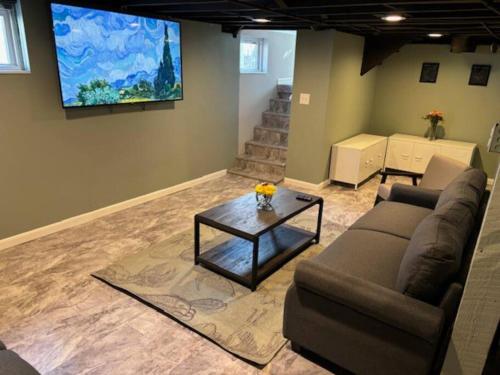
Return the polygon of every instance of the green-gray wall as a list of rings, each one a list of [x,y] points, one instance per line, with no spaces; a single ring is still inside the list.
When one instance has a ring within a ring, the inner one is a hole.
[[[478,49],[477,53],[451,54],[447,45],[408,45],[384,61],[383,65],[360,77],[360,71],[363,49],[363,38],[334,31],[299,31],[297,39],[295,77],[286,176],[316,184],[327,179],[330,148],[332,144],[362,132],[389,136],[395,132],[424,136],[428,124],[422,119],[423,115],[433,109],[445,111],[445,138],[477,143],[479,150],[473,164],[484,169],[490,177],[494,175],[498,161],[498,155],[486,152],[486,146],[491,126],[500,120],[500,54],[492,54],[484,47]],[[468,86],[471,64],[492,64],[492,69],[488,87]],[[440,68],[437,84],[419,83],[422,62],[440,62]],[[311,93],[311,102],[309,106],[299,104],[299,93]]]
[[[388,135],[398,132],[423,136],[427,128],[427,122],[421,119],[423,115],[433,109],[445,111],[444,128],[448,139],[478,143],[480,152],[474,164],[483,167],[490,177],[494,176],[498,160],[497,154],[486,153],[486,145],[492,125],[500,120],[500,54],[491,54],[487,48],[479,48],[476,53],[467,53],[455,54],[449,52],[449,46],[431,45],[408,45],[385,61],[378,69],[374,103],[370,130],[377,134]],[[492,70],[487,87],[469,86],[468,82],[472,64],[492,64]],[[440,62],[438,81],[434,84],[419,82],[422,62]]]
[[[48,9],[45,1],[23,0],[23,6],[32,74],[0,75],[0,213],[0,238],[6,237],[176,184],[229,167],[237,151],[239,66],[238,61],[238,40],[220,30],[220,26],[189,22],[182,24],[182,38],[185,100],[170,104],[149,104],[144,112],[138,107],[115,107],[112,114],[108,108],[64,111],[61,107]]]
[[[319,182],[325,170],[325,142],[324,137],[327,112],[328,107],[329,79],[333,46],[333,31],[306,31],[298,31],[296,46],[296,54],[292,103],[286,173],[286,177],[312,182]],[[310,105],[299,105],[299,93],[311,93]]]
[[[329,155],[332,144],[359,133],[368,131],[375,85],[376,69],[361,78],[360,74],[364,38],[331,30],[318,32],[310,31],[299,31],[297,36],[296,59],[288,155],[286,177],[314,183],[320,183],[328,178]],[[299,105],[299,93],[310,93],[310,105]]]

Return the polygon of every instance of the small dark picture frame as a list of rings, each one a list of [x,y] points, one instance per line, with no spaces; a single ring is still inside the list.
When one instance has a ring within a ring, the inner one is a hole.
[[[469,80],[469,85],[482,86],[487,86],[488,84],[489,77],[491,70],[491,65],[487,65],[476,64],[472,65],[471,72]]]
[[[439,63],[433,63],[425,62],[422,64],[422,68],[420,78],[420,82],[425,83],[436,83],[439,69]]]

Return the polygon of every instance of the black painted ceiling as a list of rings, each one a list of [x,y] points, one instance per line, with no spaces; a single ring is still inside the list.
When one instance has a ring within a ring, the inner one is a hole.
[[[428,33],[442,33],[446,36],[437,42],[447,42],[454,36],[469,36],[480,41],[490,43],[494,41],[500,42],[500,1],[486,0],[447,0],[390,1],[355,0],[343,1],[311,0],[307,1],[295,0],[100,0],[99,4],[105,4],[130,12],[159,15],[173,18],[193,20],[221,24],[223,31],[234,32],[243,29],[335,29],[361,35],[381,36],[386,35],[406,37],[414,42],[429,42]],[[397,23],[388,23],[380,18],[392,13],[402,14],[407,19]],[[257,18],[266,18],[272,22],[262,24],[252,21]]]

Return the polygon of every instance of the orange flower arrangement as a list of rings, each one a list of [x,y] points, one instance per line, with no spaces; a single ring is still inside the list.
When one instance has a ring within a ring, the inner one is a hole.
[[[444,120],[444,114],[442,111],[434,110],[433,110],[423,117],[423,119],[432,121],[431,122],[431,124],[434,120],[437,124],[439,121],[443,122]]]
[[[422,118],[429,121],[431,126],[429,131],[428,134],[430,140],[435,140],[437,136],[437,128],[440,121],[444,123],[444,113],[440,111],[436,110],[433,110],[427,114]]]

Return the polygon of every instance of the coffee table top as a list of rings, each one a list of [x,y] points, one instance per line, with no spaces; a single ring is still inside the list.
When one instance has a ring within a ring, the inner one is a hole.
[[[313,198],[310,202],[298,200],[295,198],[302,193],[281,187],[279,187],[273,198],[271,203],[274,209],[273,211],[263,211],[257,209],[257,204],[254,191],[233,200],[227,202],[196,215],[197,219],[201,222],[227,232],[232,233],[244,238],[253,239],[283,223],[314,205],[322,201],[321,197],[305,194]]]

